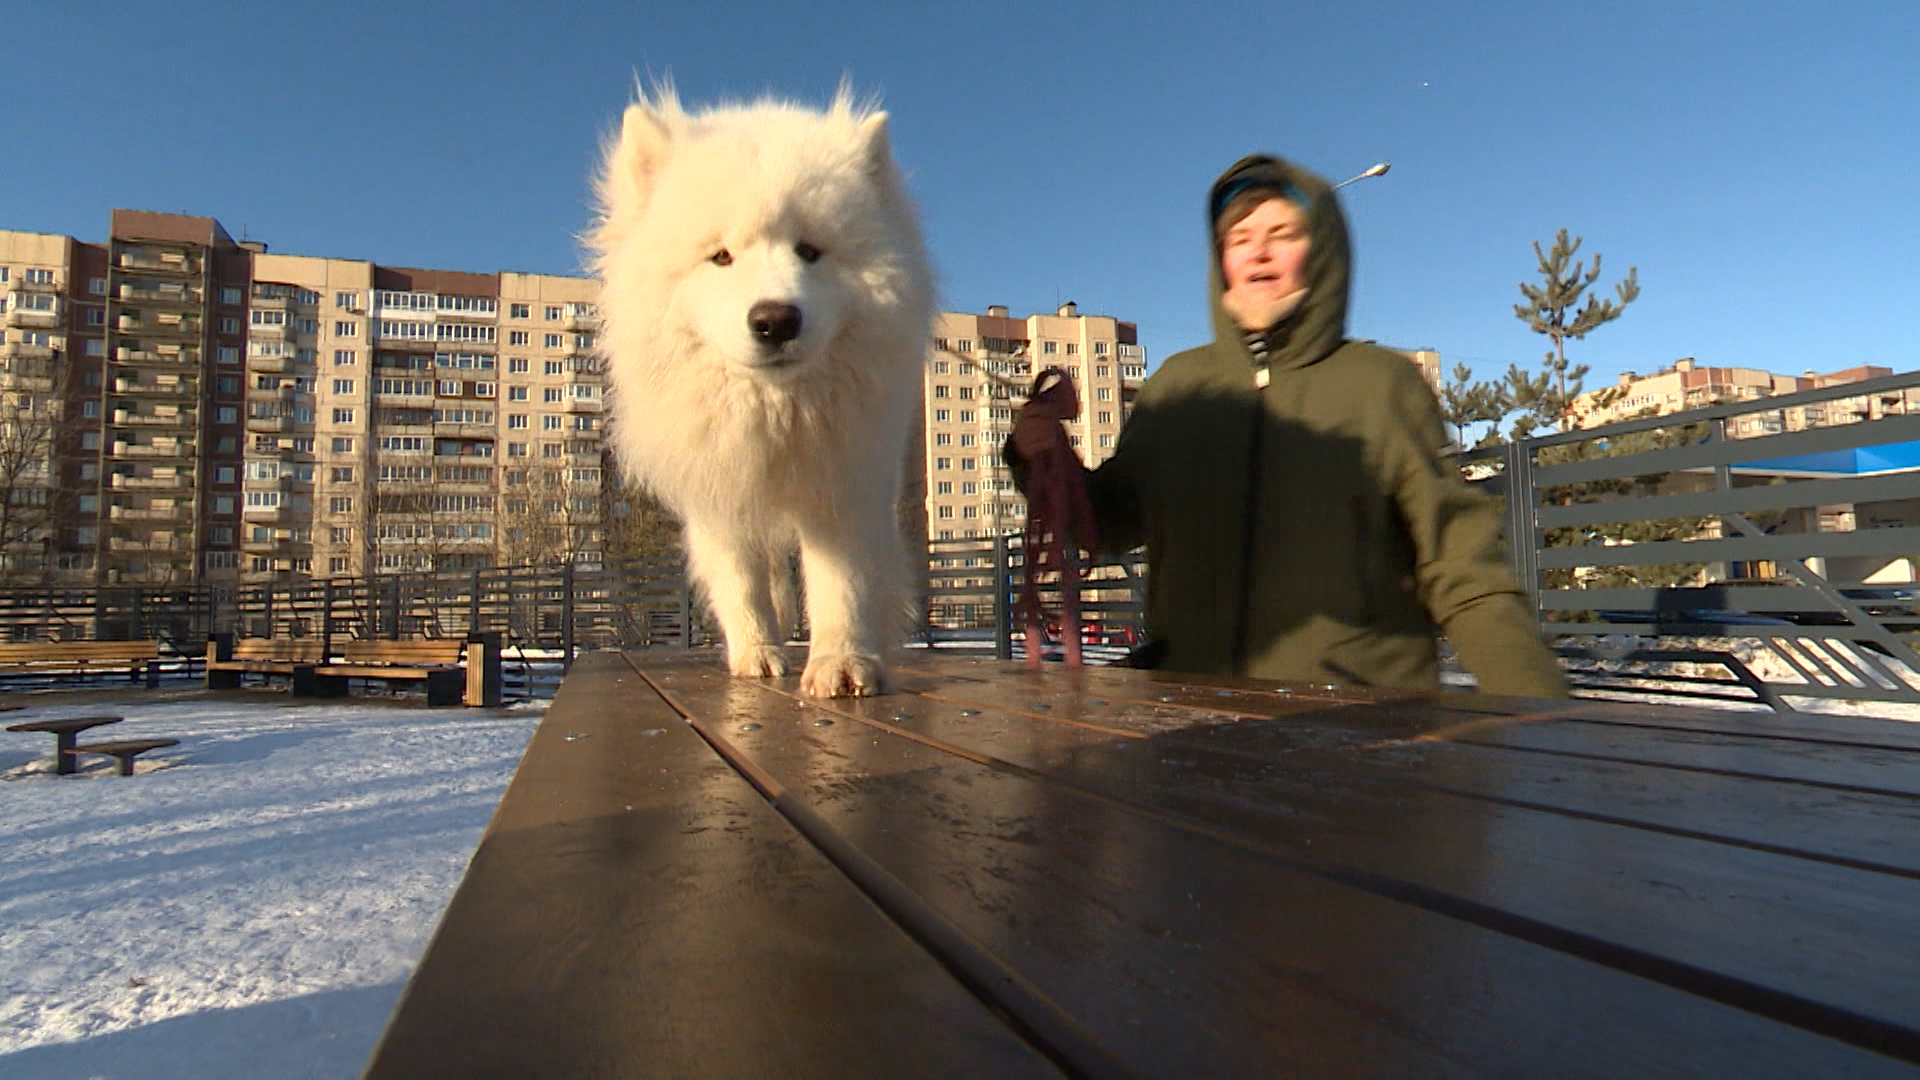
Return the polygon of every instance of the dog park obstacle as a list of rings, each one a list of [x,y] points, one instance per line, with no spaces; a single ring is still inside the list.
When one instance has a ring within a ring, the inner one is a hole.
[[[1896,722],[1837,716],[1772,716],[1601,702],[1410,694],[1106,668],[1031,672],[1005,661],[921,657],[897,670],[902,693],[852,701],[803,698],[796,679],[732,680],[710,659],[594,653],[576,663],[543,721],[369,1066],[368,1077],[573,1075],[992,1076],[1390,1075],[1911,1075],[1920,1060],[1920,979],[1911,966],[1920,896],[1920,732]]]
[[[129,776],[133,775],[133,761],[139,755],[148,751],[178,744],[180,740],[168,738],[127,740],[113,742],[81,744],[63,750],[63,757],[74,758],[84,755],[98,755],[116,758],[118,776]]]
[[[93,728],[121,722],[125,718],[117,715],[100,715],[31,721],[13,724],[6,727],[8,732],[40,732],[54,734],[56,741],[56,775],[68,775],[74,773],[78,733]]]

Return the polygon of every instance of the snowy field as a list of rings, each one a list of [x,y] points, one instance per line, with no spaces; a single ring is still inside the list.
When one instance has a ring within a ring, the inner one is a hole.
[[[86,758],[81,776],[54,777],[51,735],[0,733],[0,1075],[13,1080],[354,1077],[359,1074],[459,880],[539,718],[539,705],[505,710],[433,709],[400,698],[300,704],[283,693],[164,690],[0,695],[29,709],[0,715],[0,723],[104,713],[124,715],[126,722],[82,733],[80,741],[171,736],[181,744],[143,755],[132,778],[115,777],[111,759]]]

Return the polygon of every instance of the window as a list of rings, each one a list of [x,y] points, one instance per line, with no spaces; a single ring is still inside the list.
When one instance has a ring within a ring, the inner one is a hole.
[[[562,401],[562,392],[560,388],[554,387],[543,388],[543,402],[548,403],[556,403]]]
[[[562,317],[563,311],[563,307],[556,305],[549,305],[544,308],[544,318],[548,321],[557,321]]]
[[[542,430],[560,430],[562,426],[561,417],[554,415],[542,415]]]
[[[251,313],[251,324],[256,327],[269,326],[284,326],[286,322],[286,312],[278,310],[255,309]]]
[[[1078,355],[1079,349],[1077,343],[1069,342],[1065,348],[1066,356]]]
[[[104,357],[104,341],[96,338],[88,339],[84,342],[83,354],[89,357]]]
[[[1043,354],[1052,355],[1057,352],[1057,343],[1051,341],[1043,342],[1042,350]]]
[[[542,443],[542,458],[557,458],[562,456],[563,448],[561,444],[553,443]]]
[[[960,353],[970,353],[973,349],[973,342],[968,339],[957,339],[954,344],[954,351]]]
[[[953,507],[948,505],[940,505],[936,507],[936,517],[940,519],[951,519],[953,516]]]
[[[81,433],[80,448],[86,450],[97,450],[100,445],[100,436],[98,431],[89,431]]]
[[[530,318],[530,305],[525,303],[512,303],[509,308],[509,317],[516,319],[526,319]]]
[[[88,280],[87,291],[93,295],[104,295],[107,291],[108,283],[106,278],[98,277],[92,277]],[[4,272],[0,270],[0,282],[5,280]]]
[[[549,360],[544,363],[544,374],[551,376],[563,375],[563,365],[561,361],[553,360]]]
[[[529,362],[527,358],[509,358],[509,373],[529,373]]]
[[[962,508],[962,519],[977,519],[978,515],[978,506],[969,505]]]
[[[575,351],[582,351],[591,350],[594,346],[594,335],[590,334],[574,334],[573,347]]]
[[[328,559],[328,573],[333,574],[345,574],[350,572],[350,558],[345,556],[333,556]]]
[[[331,440],[331,451],[337,453],[349,453],[353,451],[354,445],[354,440],[350,437],[336,437]]]
[[[352,467],[332,467],[329,473],[330,482],[339,483],[351,483],[354,478],[354,471]]]
[[[936,495],[951,495],[953,491],[953,483],[950,481],[940,481],[936,483]]]
[[[507,445],[507,457],[526,457],[528,454],[528,444],[519,442],[509,442]]]
[[[219,466],[214,470],[216,483],[225,484],[231,484],[235,482],[237,469],[233,466]]]
[[[948,457],[936,457],[934,463],[934,467],[936,471],[946,471],[952,469],[952,459]]]
[[[951,435],[943,432],[934,434],[934,446],[947,446],[951,445]]]
[[[511,346],[527,346],[530,342],[530,333],[527,331],[510,331],[508,344]]]
[[[560,334],[549,333],[544,335],[544,347],[551,349],[557,349],[563,347],[564,335]]]
[[[353,379],[338,379],[333,379],[332,390],[335,394],[349,395],[354,393],[355,383]]]
[[[960,436],[959,445],[963,447],[971,447],[977,445],[977,436],[971,433],[964,433]]]
[[[352,321],[340,320],[333,323],[333,336],[340,338],[358,337],[358,324]]]
[[[936,384],[933,389],[933,396],[937,399],[948,399],[951,395],[951,388],[943,384]]]
[[[243,300],[243,291],[236,287],[223,287],[219,289],[218,298],[219,303],[223,305],[240,305]]]
[[[218,346],[216,350],[216,361],[221,364],[239,364],[239,348],[232,346]]]
[[[947,422],[950,418],[950,410],[946,409],[935,409],[935,422]]]
[[[972,400],[974,397],[974,388],[970,386],[961,386],[957,388],[957,395],[960,400]]]
[[[38,284],[51,285],[55,283],[55,275],[51,269],[31,268],[24,271],[24,280],[30,284]]]
[[[528,417],[523,414],[511,414],[507,417],[508,421],[508,428],[511,430],[526,430],[528,427]]]
[[[1094,353],[1098,356],[1105,356],[1108,352],[1108,342],[1094,342]],[[1104,377],[1106,369],[1102,368],[1100,374]]]
[[[335,544],[343,544],[350,543],[352,538],[352,528],[335,526],[328,529],[329,542]]]
[[[296,321],[296,328],[298,333],[305,334],[318,334],[319,326],[318,320],[307,318],[301,318]]]
[[[344,514],[352,512],[353,501],[351,496],[334,496],[329,499],[329,512],[335,514]]]
[[[1101,411],[1097,413],[1097,422],[1101,424],[1111,424],[1113,415],[1111,411]]]
[[[357,362],[357,351],[350,349],[338,349],[333,351],[333,362],[335,366],[354,366]]]
[[[1099,401],[1111,401],[1111,387],[1097,387],[1095,391],[1095,398]]]
[[[508,400],[516,402],[525,402],[529,400],[528,388],[523,386],[508,387]]]
[[[105,310],[101,307],[88,307],[85,314],[85,323],[89,326],[103,326],[105,322]]]
[[[221,424],[233,424],[239,421],[237,406],[217,406],[214,410],[214,422]]]
[[[973,471],[976,466],[976,459],[971,457],[960,458],[960,467],[961,471]]]
[[[1111,448],[1114,443],[1113,436],[1109,434],[1103,434],[1099,436],[1099,445],[1103,448]]]
[[[221,316],[216,321],[216,329],[222,334],[236,334],[240,332],[241,326],[239,319],[231,316]]]
[[[359,294],[353,291],[342,291],[334,293],[334,303],[337,308],[352,310],[358,306]]]

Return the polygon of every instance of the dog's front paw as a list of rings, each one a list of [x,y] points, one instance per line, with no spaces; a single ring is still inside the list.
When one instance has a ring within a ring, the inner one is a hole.
[[[753,678],[781,677],[788,674],[790,669],[784,650],[780,646],[761,644],[729,650],[730,671],[734,677]]]
[[[887,669],[878,656],[856,653],[816,654],[810,658],[801,679],[801,690],[806,695],[825,698],[875,696],[889,689],[890,681]]]

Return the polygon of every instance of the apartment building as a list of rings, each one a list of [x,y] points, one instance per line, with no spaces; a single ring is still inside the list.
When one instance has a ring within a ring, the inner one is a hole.
[[[1702,366],[1686,357],[1652,375],[1623,372],[1616,385],[1582,393],[1572,406],[1578,427],[1593,427],[1642,415],[1661,415],[1717,405],[1762,401],[1769,397],[1851,383],[1893,374],[1891,368],[1862,365],[1822,375],[1809,370],[1798,376],[1783,376],[1752,368]],[[1902,414],[1908,409],[1905,394],[1869,395],[1783,409],[1756,408],[1756,412],[1729,420],[1729,433],[1734,437],[1749,437]]]
[[[32,469],[9,487],[8,499],[50,506],[30,535],[8,531],[4,551],[16,571],[31,562],[50,578],[122,583],[177,584],[477,567],[592,553],[600,541],[604,385],[593,354],[595,286],[585,277],[394,268],[359,260],[268,253],[264,244],[236,241],[212,218],[115,210],[103,246],[42,234],[0,231],[0,286],[5,286],[6,334],[0,338],[0,390],[18,418],[43,408],[55,421],[39,447],[48,495],[36,496]]]
[[[1079,314],[1076,304],[1066,303],[1053,313],[1013,318],[1004,306],[990,306],[985,314],[941,312],[936,317],[932,350],[926,370],[922,445],[928,537],[934,541],[991,537],[1021,530],[1025,522],[1025,505],[1000,459],[1000,450],[1036,373],[1052,365],[1064,369],[1073,380],[1083,408],[1069,428],[1069,438],[1090,468],[1109,458],[1147,370],[1135,325],[1106,316]]]

